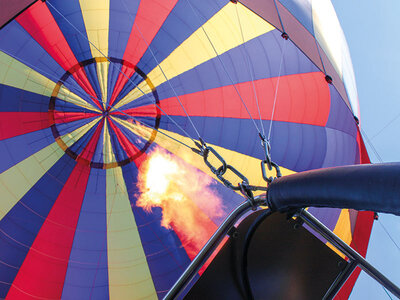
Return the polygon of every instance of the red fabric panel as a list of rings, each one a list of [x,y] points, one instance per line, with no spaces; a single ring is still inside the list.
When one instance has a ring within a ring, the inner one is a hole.
[[[89,142],[83,150],[78,157],[78,162],[81,158],[82,159],[87,162],[90,162],[92,157],[96,150],[96,147],[98,143],[102,130],[104,123],[104,118],[103,118],[100,123],[97,127]]]
[[[164,0],[160,1],[154,0],[141,0],[138,10],[124,54],[123,60],[127,61],[131,64],[136,65],[147,49],[147,44],[150,45],[154,37],[175,5],[178,0]],[[112,105],[126,83],[128,81],[126,77],[121,74],[120,73],[112,95],[110,99],[110,105]],[[122,72],[126,74],[128,78],[132,76],[132,72],[126,73],[122,68]],[[151,15],[151,18],[147,17]]]
[[[321,72],[290,75],[280,77],[280,81],[273,120],[279,121],[309,124],[320,126],[325,126],[329,117],[330,105],[330,95],[329,88]],[[249,119],[249,115],[246,111],[244,106],[233,86],[222,87],[180,96],[179,98],[190,116],[218,117]],[[254,81],[256,88],[262,119],[266,120],[270,119],[273,106],[277,78],[270,78]],[[254,119],[259,119],[258,111],[253,89],[252,82],[246,82],[235,85]],[[173,115],[186,116],[177,99],[175,97],[166,99],[160,101],[160,106],[165,113],[169,115]],[[124,111],[132,115],[142,115],[149,111],[151,106],[142,107]],[[219,98],[222,101],[214,101]]]
[[[47,112],[0,112],[0,140],[9,138],[46,128],[50,126],[48,114]]]
[[[149,105],[147,106],[137,107],[132,109],[124,110],[123,112],[129,115],[134,117],[139,116],[152,117],[156,118],[157,116],[156,106],[154,105]],[[111,113],[113,115],[125,115],[120,112],[116,111]]]
[[[60,299],[62,294],[63,286],[68,264],[69,257],[80,212],[90,171],[89,167],[79,164],[77,164],[60,193],[54,205],[42,226],[15,279],[7,295],[7,299],[30,299],[34,298],[45,299]]]
[[[49,53],[65,71],[69,70],[74,66],[78,66],[78,62],[75,57],[67,42],[47,6],[44,2],[38,1],[19,16],[16,19],[21,26]],[[85,91],[92,97],[97,97],[89,82],[83,68],[79,67],[73,75],[76,80]]]
[[[360,211],[357,216],[357,219],[353,234],[353,239],[350,246],[358,252],[364,257],[366,256],[368,246],[372,228],[374,219],[374,212]],[[357,279],[362,269],[357,268],[352,274],[339,292],[335,298],[336,300],[347,299],[350,295]],[[359,146],[360,156],[360,164],[371,163],[364,143],[361,134],[358,130],[357,141]]]
[[[54,113],[54,117],[55,123],[59,124],[60,123],[66,123],[75,121],[87,118],[98,117],[102,115],[94,113],[76,112],[65,112],[55,111]]]
[[[130,142],[127,138],[117,127],[110,118],[109,120],[109,124],[112,129],[115,133],[120,144],[126,153],[129,158],[130,158],[137,154],[140,150]]]

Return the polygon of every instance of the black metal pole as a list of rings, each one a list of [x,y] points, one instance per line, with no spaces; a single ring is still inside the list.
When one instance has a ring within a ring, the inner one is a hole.
[[[187,268],[174,285],[169,291],[164,298],[164,300],[169,300],[176,299],[179,295],[190,282],[202,266],[222,240],[230,229],[237,221],[242,215],[251,209],[254,205],[258,206],[265,203],[265,196],[263,197],[255,197],[254,202],[246,201],[240,204],[225,220],[213,235],[210,239],[203,247],[194,259]]]
[[[352,260],[356,262],[358,266],[392,293],[397,297],[400,298],[400,288],[398,287],[380,272],[365,260],[362,256],[343,241],[310,213],[304,209],[302,209],[297,212],[296,216],[300,217],[302,220],[319,233],[330,242],[344,254]]]
[[[323,298],[323,300],[329,300],[333,299],[350,276],[357,266],[357,264],[355,261],[351,260],[352,261],[348,262],[345,268],[337,277],[326,293]]]

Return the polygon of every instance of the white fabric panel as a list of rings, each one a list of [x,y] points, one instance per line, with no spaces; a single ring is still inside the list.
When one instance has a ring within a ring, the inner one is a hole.
[[[347,43],[333,6],[330,0],[312,0],[313,18],[313,24],[315,37],[317,41],[326,54],[344,83],[354,115],[359,116],[358,98],[353,68]]]

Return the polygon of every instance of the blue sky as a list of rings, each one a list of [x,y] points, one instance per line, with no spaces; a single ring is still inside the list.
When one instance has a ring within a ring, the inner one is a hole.
[[[332,0],[346,37],[349,46],[355,72],[359,96],[361,115],[361,126],[373,146],[366,144],[372,162],[400,162],[400,36],[397,31],[400,26],[400,0],[386,0],[382,1],[370,0],[358,1]],[[390,238],[385,229],[389,232],[392,239],[400,246],[400,217],[380,213],[379,221],[375,221],[371,237],[367,258],[370,262],[393,281],[400,286],[400,251]],[[362,273],[349,299],[390,299],[382,287],[367,275]]]

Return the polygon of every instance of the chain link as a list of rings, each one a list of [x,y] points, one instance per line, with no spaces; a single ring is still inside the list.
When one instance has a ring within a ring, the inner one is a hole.
[[[240,191],[248,199],[252,202],[254,200],[253,191],[266,191],[268,187],[258,186],[254,186],[249,184],[249,180],[239,171],[231,165],[227,164],[221,155],[211,146],[207,146],[205,142],[200,139],[200,143],[195,142],[197,148],[191,148],[194,152],[202,156],[206,165],[208,166],[211,171],[224,185],[230,189],[236,191]],[[234,185],[231,181],[225,178],[228,170],[235,175],[239,180],[238,184]],[[221,165],[218,168],[209,161],[209,155],[210,153],[214,155]]]

